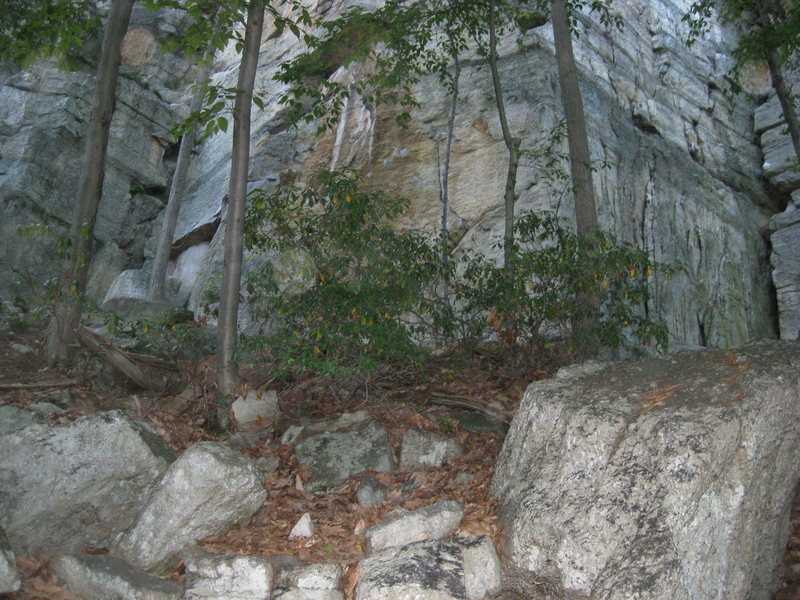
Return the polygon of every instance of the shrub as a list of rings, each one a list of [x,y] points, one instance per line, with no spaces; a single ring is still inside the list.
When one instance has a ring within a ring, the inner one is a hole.
[[[555,215],[527,213],[520,216],[515,223],[516,244],[505,269],[479,254],[466,256],[463,280],[457,291],[472,336],[481,339],[492,331],[504,345],[545,348],[557,340],[564,340],[568,354],[576,354],[598,345],[616,347],[627,344],[632,336],[640,344],[667,348],[667,332],[664,325],[651,321],[643,310],[649,302],[648,281],[657,270],[670,271],[665,266],[653,264],[645,253],[602,233],[586,239],[566,229]]]
[[[358,176],[351,171],[319,172],[308,186],[280,186],[273,192],[256,191],[251,194],[245,222],[245,245],[250,249],[279,253],[279,259],[247,277],[246,288],[263,311],[274,317],[273,333],[254,343],[266,345],[281,371],[312,371],[320,374],[346,376],[368,373],[386,362],[423,363],[427,350],[414,340],[432,327],[434,305],[428,291],[442,277],[436,249],[421,233],[395,231],[386,223],[406,210],[407,200],[380,192],[363,192],[358,189]]]

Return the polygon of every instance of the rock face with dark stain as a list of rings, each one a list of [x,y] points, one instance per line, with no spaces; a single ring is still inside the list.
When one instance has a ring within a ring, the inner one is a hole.
[[[508,542],[507,554],[516,566],[560,581],[566,591],[602,600],[652,597],[693,600],[742,598],[767,599],[778,586],[777,571],[788,533],[789,510],[800,475],[800,345],[792,342],[760,342],[732,351],[695,352],[607,365],[597,364],[561,373],[556,378],[530,385],[513,422],[498,463],[492,492],[502,498],[501,516]]]

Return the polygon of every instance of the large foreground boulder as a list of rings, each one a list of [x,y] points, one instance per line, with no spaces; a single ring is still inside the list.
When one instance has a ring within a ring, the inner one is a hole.
[[[260,508],[267,496],[261,473],[251,461],[223,445],[213,442],[201,442],[190,447],[165,473],[143,505],[133,525],[117,539],[112,549],[141,569],[154,571],[165,570],[178,562],[180,552],[202,538],[219,533],[235,523],[245,522]]]
[[[800,473],[800,344],[793,342],[759,342],[735,351],[705,351],[595,367],[531,385],[513,422],[498,463],[491,491],[502,499],[500,514],[507,540],[507,554],[515,566],[561,582],[566,591],[600,600],[667,598],[674,600],[766,600],[779,585],[777,570],[787,538],[790,506]]]
[[[0,439],[0,523],[17,553],[65,553],[79,551],[88,546],[106,547],[117,533],[131,524],[150,488],[174,458],[172,452],[146,425],[130,421],[122,412],[114,411],[80,419],[67,425],[52,428],[33,419],[23,419],[25,411],[17,411],[16,426],[5,427]]]

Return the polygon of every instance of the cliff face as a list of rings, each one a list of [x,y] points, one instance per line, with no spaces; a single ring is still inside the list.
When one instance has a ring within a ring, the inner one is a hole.
[[[621,30],[607,30],[588,15],[580,19],[576,49],[593,158],[605,165],[594,174],[601,225],[649,252],[654,260],[680,265],[684,270],[669,282],[656,281],[650,313],[665,318],[677,345],[730,346],[750,339],[777,335],[766,227],[792,183],[771,194],[767,191],[761,148],[754,129],[755,103],[745,96],[729,99],[724,94],[731,36],[722,29],[688,49],[681,17],[689,4],[683,0],[615,1],[625,24]],[[252,187],[272,185],[288,170],[305,174],[316,167],[355,167],[366,172],[368,185],[400,192],[411,199],[412,207],[400,225],[435,230],[440,219],[437,181],[450,98],[434,77],[421,81],[416,92],[420,103],[406,129],[396,126],[392,107],[369,106],[352,95],[338,129],[316,138],[311,127],[287,128],[277,100],[283,89],[271,79],[279,64],[300,50],[298,41],[288,32],[273,39],[267,26],[256,87],[268,91],[266,109],[254,113],[251,168]],[[117,272],[147,265],[169,177],[171,148],[166,129],[178,119],[186,101],[185,87],[192,75],[181,60],[152,52],[152,38],[179,24],[178,14],[150,15],[141,11],[132,26],[127,78],[123,78],[110,149],[110,160],[97,234],[99,245],[90,289],[100,301]],[[86,118],[92,76],[82,73],[63,75],[47,67],[4,76],[0,103],[14,107],[0,124],[0,217],[7,240],[18,224],[34,220],[66,223],[77,174],[81,124]],[[450,226],[463,234],[461,244],[486,248],[502,234],[502,199],[507,157],[498,122],[488,66],[476,54],[463,59],[450,180]],[[221,268],[224,203],[230,159],[230,134],[217,134],[198,145],[176,234],[174,270],[181,300],[198,313],[213,299],[214,275]],[[502,40],[500,67],[512,130],[527,149],[541,149],[563,112],[559,95],[550,24],[525,32],[520,45],[514,36]],[[517,211],[550,209],[570,219],[573,205],[568,190],[549,184],[538,165],[522,162],[519,173]],[[5,244],[0,257],[4,296],[11,280],[35,265],[32,259],[20,267],[19,254],[33,258],[29,245]],[[234,86],[238,58],[232,50],[219,55],[213,80]],[[342,8],[324,1],[314,9],[333,15]],[[359,75],[356,69],[334,74],[344,82]],[[44,264],[34,274],[52,272],[52,264]],[[242,325],[253,326],[245,309]],[[770,177],[785,177],[786,167]]]

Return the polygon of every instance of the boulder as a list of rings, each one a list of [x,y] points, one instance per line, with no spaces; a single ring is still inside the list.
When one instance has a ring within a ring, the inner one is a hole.
[[[0,527],[0,594],[3,594],[16,591],[20,588],[21,584],[19,573],[17,568],[15,555],[3,530]]]
[[[278,584],[273,593],[272,600],[344,600],[344,594],[339,590],[342,573],[341,565],[332,563],[321,563],[306,566],[286,569],[280,573]]]
[[[463,450],[457,441],[445,435],[438,433],[423,433],[413,428],[407,431],[402,440],[400,463],[400,467],[429,466],[438,467],[450,462],[462,454]]]
[[[64,426],[50,427],[37,422],[39,417],[20,417],[6,427],[0,438],[0,524],[5,530],[13,547],[19,553],[46,553],[75,552],[88,546],[107,547],[116,534],[131,524],[150,488],[174,458],[172,452],[147,425],[131,421],[118,410],[83,418]]]
[[[81,598],[101,600],[180,600],[182,596],[182,588],[173,582],[150,575],[138,570],[122,559],[108,555],[62,555],[54,557],[49,564],[53,573],[66,582],[70,590]]]
[[[106,293],[101,305],[102,310],[113,313],[124,320],[147,320],[158,321],[163,319],[169,313],[182,305],[186,301],[177,299],[178,283],[171,278],[167,279],[167,291],[163,300],[152,300],[148,298],[150,279],[150,269],[129,269],[123,271],[113,280]]]
[[[501,499],[500,516],[507,540],[506,555],[514,566],[560,582],[567,592],[600,600],[639,598],[767,600],[779,584],[776,574],[787,541],[789,509],[800,474],[800,345],[795,342],[758,342],[734,351],[692,352],[577,370],[530,386],[513,421],[497,464],[491,492]]]
[[[358,427],[350,431],[321,433],[308,438],[297,444],[295,448],[298,462],[309,467],[312,473],[306,484],[306,489],[316,493],[321,493],[342,487],[351,476],[368,471],[388,472],[394,467],[394,461],[387,434],[384,428],[375,422],[370,422],[365,426]]]
[[[464,515],[463,505],[456,501],[448,500],[429,505],[413,511],[403,513],[395,518],[375,525],[366,530],[366,537],[371,550],[380,550],[387,547],[404,545],[421,540],[446,538],[454,533],[458,527]]]
[[[462,545],[463,566],[466,598],[470,600],[478,600],[482,598],[494,598],[502,589],[502,577],[501,564],[491,538],[486,535],[475,539],[458,537],[454,540]]]
[[[187,586],[185,591],[184,600],[262,600],[270,597],[273,580],[273,568],[268,559],[258,556],[234,555],[215,555],[200,551],[193,551],[184,557],[187,579]]]
[[[158,571],[177,564],[180,552],[200,539],[221,532],[234,523],[246,522],[262,505],[267,495],[260,472],[253,463],[236,452],[218,443],[202,442],[190,447],[165,473],[144,503],[134,523],[114,542],[113,549],[135,565],[145,570]]]
[[[466,596],[461,547],[458,543],[450,541],[428,540],[402,546],[390,547],[375,553],[360,562],[361,576],[355,588],[355,600],[463,600]]]
[[[274,420],[278,416],[279,412],[277,392],[271,389],[259,394],[255,390],[251,390],[244,396],[239,396],[231,405],[231,410],[238,424],[243,425],[254,421],[263,422]]]

